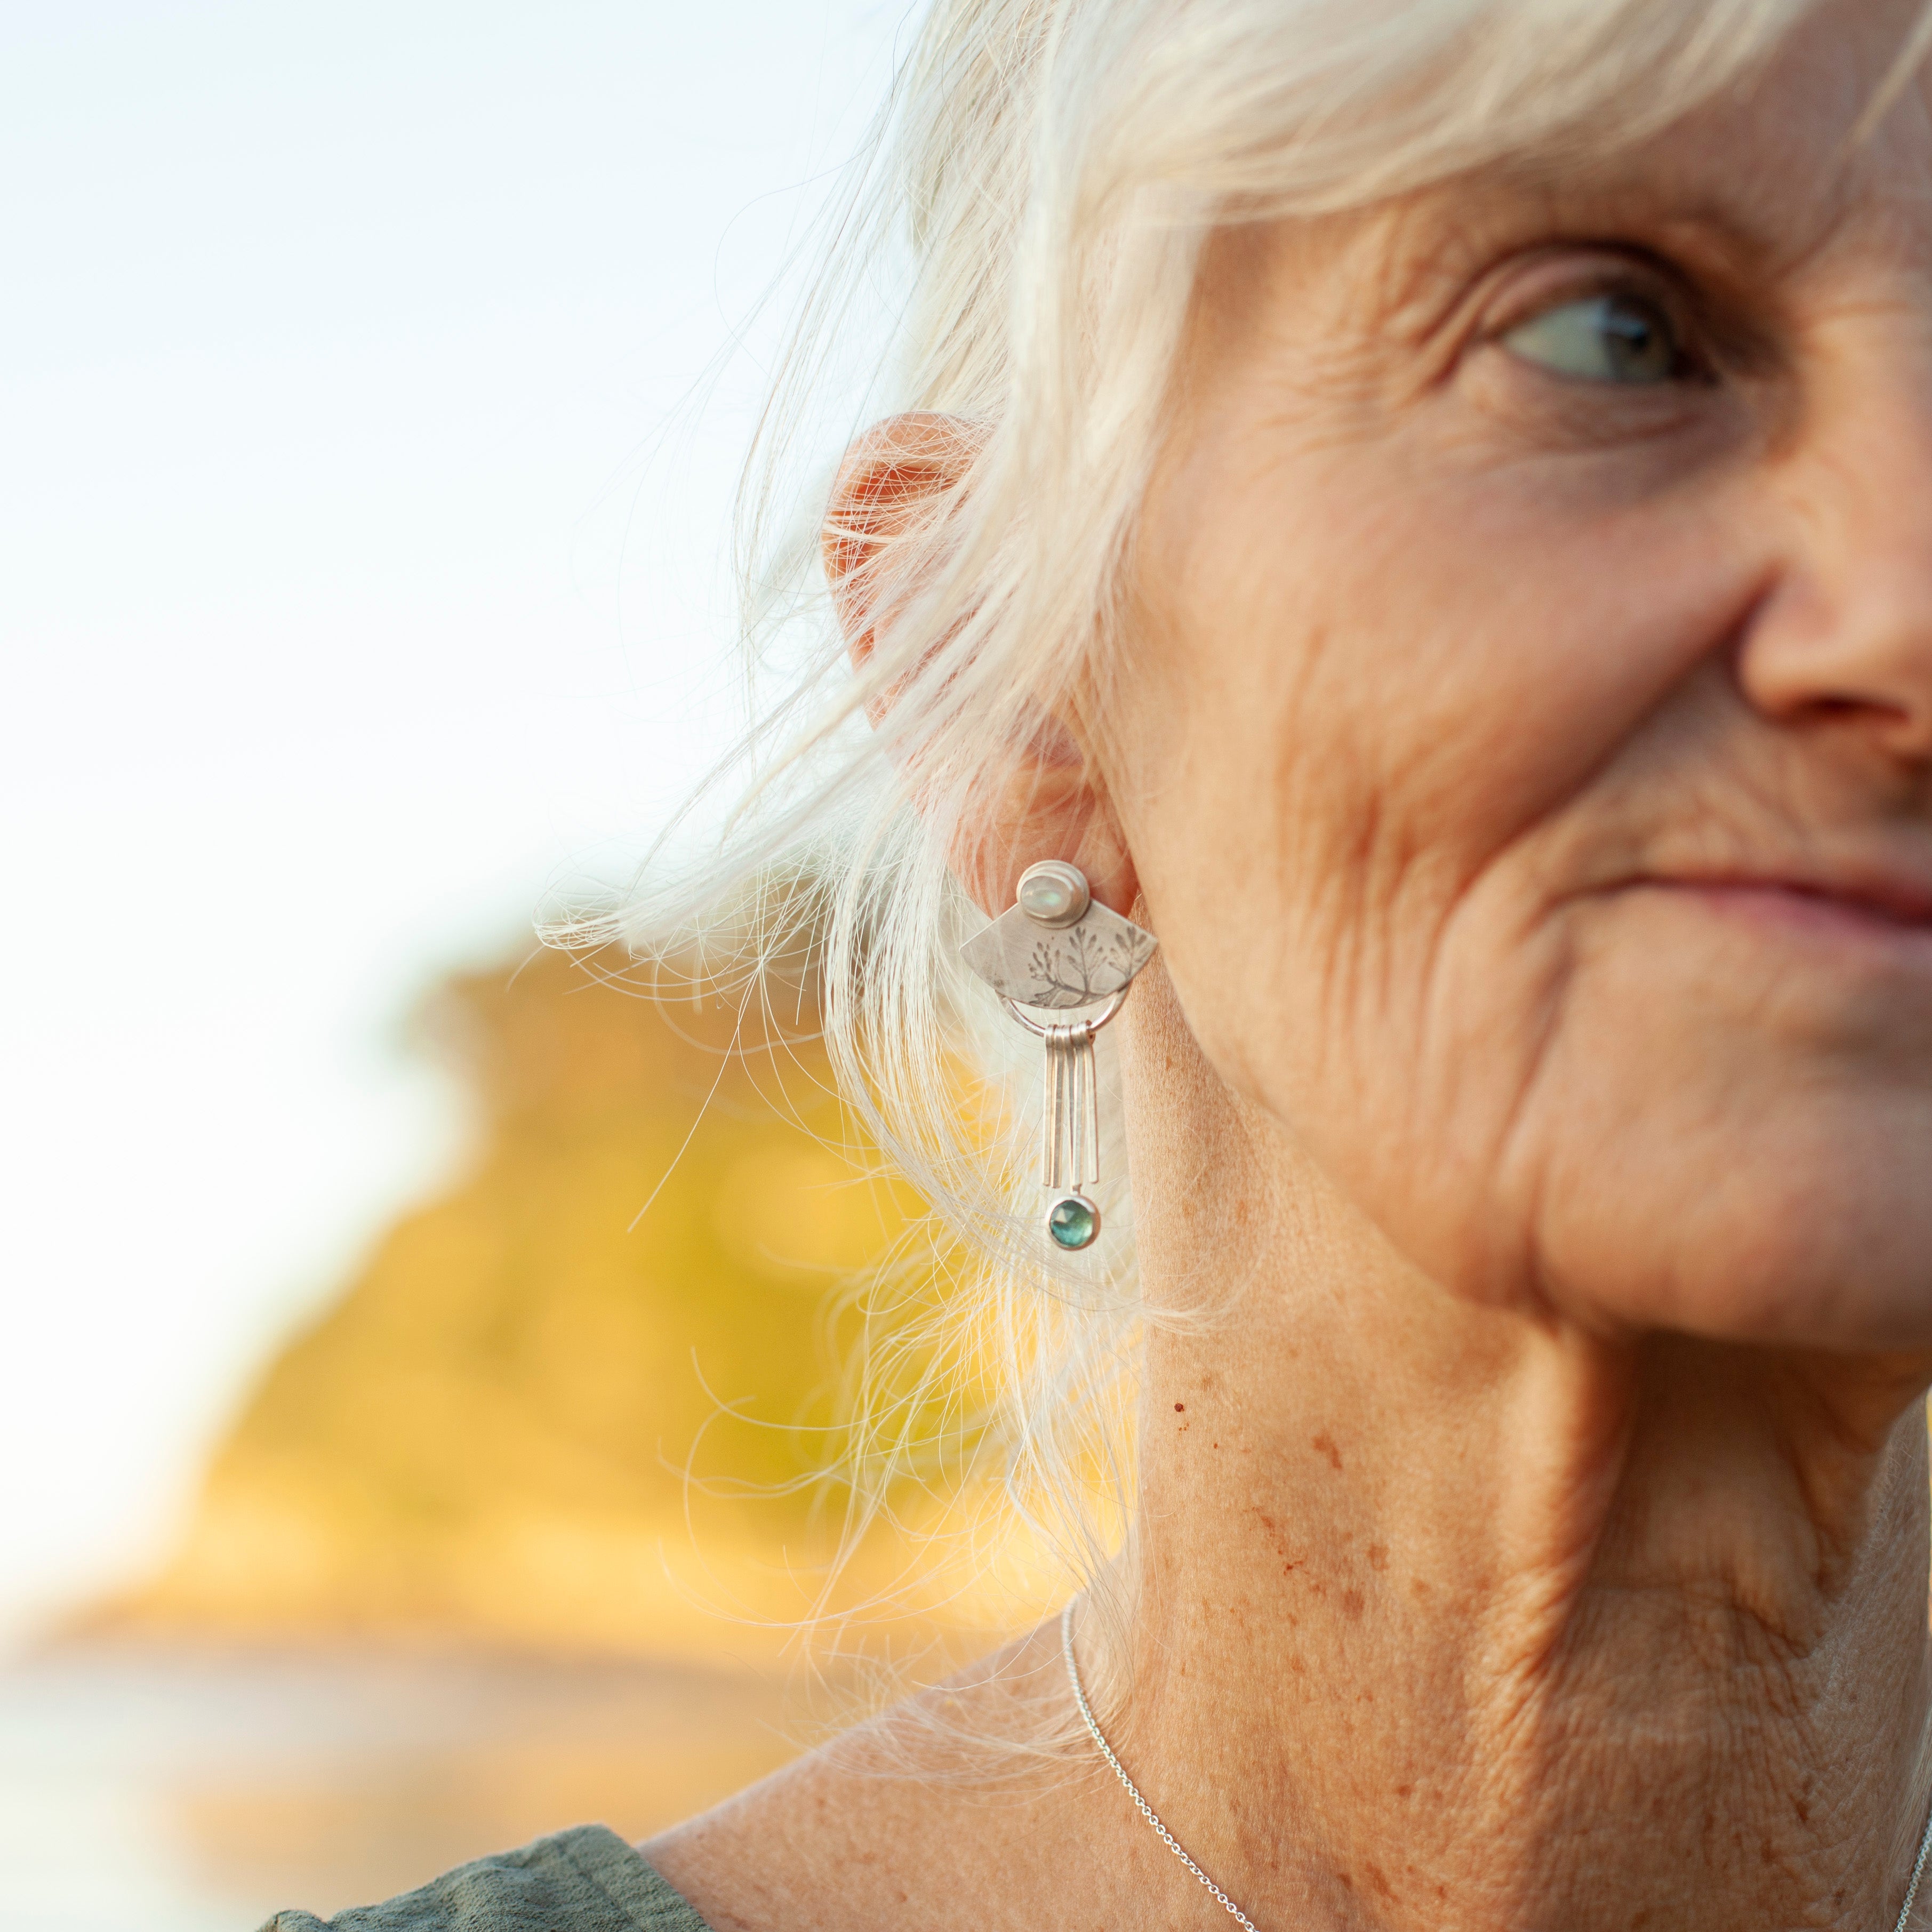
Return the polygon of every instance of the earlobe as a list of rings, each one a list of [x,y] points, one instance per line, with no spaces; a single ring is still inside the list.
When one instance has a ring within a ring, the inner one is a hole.
[[[983,778],[972,809],[964,816],[949,844],[950,868],[974,902],[990,916],[997,918],[1012,905],[1019,878],[1030,867],[1044,860],[1060,860],[1078,867],[1097,902],[1123,916],[1131,916],[1140,893],[1136,869],[1095,757],[1076,726],[1042,710],[1036,726],[1000,772]]]
[[[965,418],[932,412],[908,412],[874,425],[854,442],[841,466],[827,504],[820,536],[820,556],[836,616],[855,670],[875,680],[865,709],[876,728],[891,713],[898,685],[873,661],[882,628],[917,586],[920,537],[954,507],[984,444],[984,430]],[[1091,758],[1073,729],[1042,707],[1035,727],[1003,766],[975,786],[974,805],[947,838],[950,866],[974,902],[993,917],[1011,907],[1018,876],[1036,861],[1057,858],[1078,866],[1100,903],[1125,915],[1135,904],[1138,884],[1114,817],[1096,783]]]
[[[1139,894],[1137,876],[1116,818],[1084,761],[1073,767],[1044,766],[1022,758],[998,792],[958,831],[951,844],[948,862],[956,877],[980,909],[996,918],[1013,904],[1018,880],[1028,867],[1047,859],[1070,862],[1084,874],[1094,899],[1123,916],[1130,914]]]

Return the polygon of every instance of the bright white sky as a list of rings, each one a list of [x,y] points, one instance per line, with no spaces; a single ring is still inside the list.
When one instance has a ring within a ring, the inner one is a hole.
[[[0,10],[0,821],[6,827],[0,949],[0,1633],[140,1568],[172,1531],[202,1458],[268,1346],[331,1288],[394,1208],[433,1184],[458,1150],[448,1096],[394,1055],[396,1020],[441,968],[512,943],[548,884],[576,872],[615,874],[721,740],[718,558],[728,495],[758,372],[741,354],[694,432],[662,433],[764,287],[883,86],[906,0],[237,0],[201,4],[65,0]]]

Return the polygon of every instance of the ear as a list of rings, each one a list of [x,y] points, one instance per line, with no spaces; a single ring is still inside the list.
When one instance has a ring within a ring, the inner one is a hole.
[[[1080,718],[1042,710],[1037,727],[976,799],[969,820],[953,827],[947,841],[949,865],[971,898],[992,916],[1012,904],[1018,879],[1028,866],[1048,857],[1071,860],[1083,870],[1096,900],[1128,914],[1138,896],[1138,878]],[[823,568],[854,667],[867,664],[891,598],[883,565],[889,549],[932,519],[944,494],[966,486],[983,439],[972,424],[957,417],[922,412],[892,417],[867,430],[848,450],[836,479],[820,533]],[[889,688],[868,700],[868,712],[875,726],[889,716],[894,697]]]

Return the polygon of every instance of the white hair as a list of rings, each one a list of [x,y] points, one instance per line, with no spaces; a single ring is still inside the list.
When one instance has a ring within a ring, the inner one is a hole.
[[[1132,1518],[1136,1356],[1147,1322],[1168,1318],[1142,1304],[1116,1154],[1106,1234],[1091,1258],[1048,1262],[1038,1235],[1033,1108],[996,1102],[1032,1057],[955,954],[978,920],[946,865],[960,830],[1076,688],[1101,694],[1122,667],[1118,596],[1165,416],[1204,242],[1220,224],[1342,211],[1502,161],[1562,165],[1641,140],[1750,77],[1822,0],[933,0],[867,147],[826,220],[823,262],[785,355],[747,473],[740,550],[752,728],[708,795],[733,806],[701,866],[646,878],[642,914],[574,926],[571,939],[709,930],[718,977],[815,936],[826,1039],[849,1104],[934,1208],[943,1287],[915,1343],[887,1310],[854,1442],[850,1526],[856,1535],[932,1445],[935,1381],[976,1367],[976,1390],[942,1403],[941,1448],[997,1478],[1007,1519],[1061,1565],[1046,1597],[1103,1573]],[[867,412],[928,412],[957,420],[970,454],[959,486],[935,492],[880,545],[860,575],[874,646],[855,666],[838,632],[819,562],[829,486],[806,425],[883,285],[892,291],[890,340],[877,345]]]

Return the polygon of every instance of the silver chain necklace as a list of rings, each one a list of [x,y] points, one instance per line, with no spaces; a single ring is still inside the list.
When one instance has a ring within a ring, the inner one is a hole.
[[[1064,1607],[1060,1622],[1062,1648],[1070,1684],[1078,1712],[1094,1743],[1137,1808],[1168,1849],[1231,1917],[1248,1932],[1258,1932],[1253,1922],[1197,1864],[1144,1798],[1106,1738],[1092,1711],[1082,1682],[1072,1642],[1072,1603]],[[1932,1845],[1932,1814],[1928,1816],[1894,1932],[1906,1932]]]

